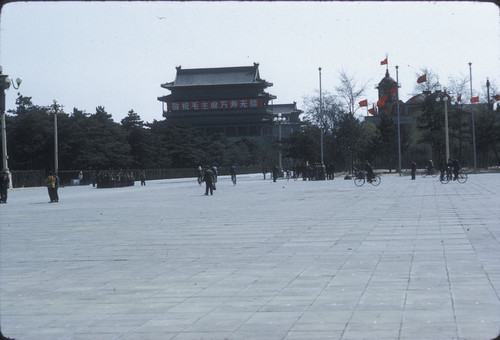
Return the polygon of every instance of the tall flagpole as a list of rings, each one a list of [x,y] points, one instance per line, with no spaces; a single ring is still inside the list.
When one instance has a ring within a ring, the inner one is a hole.
[[[476,107],[472,106],[472,115],[471,113],[472,119],[472,126],[473,146],[473,157],[474,169],[474,173],[477,174],[476,153],[476,148],[475,127],[475,112],[474,114],[475,108]],[[470,91],[471,105],[472,103],[473,94],[472,85],[472,71],[471,67],[472,63],[470,62],[469,61],[470,79]]]
[[[397,65],[395,66],[396,70],[396,78],[397,86],[396,90],[397,90],[396,94],[397,104],[397,116],[398,136],[398,168],[399,176],[401,176],[401,167],[402,169],[401,162],[401,146],[400,125],[400,114],[399,93],[399,88],[398,71],[398,67]]]

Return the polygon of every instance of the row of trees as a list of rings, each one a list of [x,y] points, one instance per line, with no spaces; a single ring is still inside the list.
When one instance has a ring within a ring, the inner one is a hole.
[[[398,128],[396,122],[387,115],[381,114],[378,125],[363,120],[355,113],[359,108],[358,102],[363,99],[367,85],[359,83],[342,71],[339,76],[339,84],[333,93],[324,90],[320,107],[319,95],[305,98],[305,111],[302,128],[280,144],[262,145],[246,138],[235,142],[220,136],[201,137],[196,130],[186,127],[172,127],[167,125],[165,120],[146,123],[132,109],[120,123],[115,123],[103,107],[97,107],[95,113],[90,114],[74,108],[71,113],[58,112],[58,132],[59,168],[63,170],[187,168],[205,164],[224,166],[235,163],[241,166],[257,165],[268,168],[277,161],[278,150],[280,146],[285,159],[284,165],[290,167],[300,162],[320,162],[320,144],[323,136],[325,164],[333,163],[338,171],[350,171],[357,163],[367,159],[379,168],[396,169],[398,164]],[[52,169],[54,162],[54,114],[49,112],[50,106],[41,106],[33,104],[30,97],[19,95],[16,102],[17,108],[7,114],[9,167],[16,170]],[[413,160],[422,165],[428,159],[438,161],[444,157],[444,126],[443,103],[437,103],[430,94],[421,107],[421,113],[412,124],[400,126],[403,169]],[[483,105],[476,105],[475,120],[476,143],[478,166],[483,167],[499,164],[500,134],[499,110]],[[449,104],[450,153],[467,165],[472,165],[472,141],[471,114],[463,104]],[[428,81],[425,88],[415,88],[416,93],[436,89],[436,82]],[[464,86],[464,82],[451,82],[457,87]],[[427,71],[429,79],[433,79],[432,73]]]
[[[64,170],[141,169],[198,167],[198,165],[211,164],[225,165],[234,162],[242,166],[270,162],[270,151],[266,151],[254,142],[244,139],[234,143],[219,136],[208,138],[200,137],[196,130],[186,127],[169,127],[164,120],[145,123],[135,111],[129,111],[127,116],[118,123],[114,122],[111,115],[107,113],[104,107],[97,107],[95,113],[89,114],[75,108],[71,114],[61,112],[57,113],[58,141],[58,156],[59,169]],[[49,112],[51,107],[34,105],[29,97],[19,95],[16,102],[17,107],[15,111],[10,111],[6,118],[8,129],[7,140],[9,159],[9,168],[17,170],[54,169],[54,114]]]
[[[358,118],[356,111],[360,108],[358,103],[365,98],[366,84],[360,84],[344,72],[339,72],[339,86],[335,87],[335,93],[322,92],[321,109],[319,95],[306,98],[306,123],[301,131],[293,135],[283,145],[288,156],[294,159],[320,159],[320,141],[322,132],[324,141],[324,160],[326,164],[333,163],[339,170],[349,170],[364,160],[368,160],[378,168],[398,169],[398,132],[397,119],[385,114],[379,114],[379,121],[377,125]],[[462,101],[452,100],[450,94],[448,104],[450,151],[451,157],[459,159],[463,165],[472,167],[474,163],[472,113],[474,109],[474,128],[476,140],[477,165],[484,168],[500,164],[500,105],[494,102],[471,105],[466,105],[467,81],[450,79],[448,91],[462,97]],[[412,114],[411,124],[400,124],[400,131],[402,168],[409,168],[411,160],[423,167],[431,158],[435,163],[445,159],[444,104],[435,100],[441,88],[436,75],[425,68],[422,72],[427,74],[427,82],[415,85],[414,94],[426,94],[419,112]]]

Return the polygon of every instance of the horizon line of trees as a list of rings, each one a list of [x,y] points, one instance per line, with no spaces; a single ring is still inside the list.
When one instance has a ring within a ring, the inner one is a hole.
[[[114,122],[103,106],[97,106],[95,113],[87,113],[75,108],[71,113],[57,112],[59,170],[153,169],[158,168],[187,168],[209,165],[228,166],[232,163],[242,166],[255,165],[270,168],[277,160],[280,147],[284,158],[284,168],[291,168],[299,163],[317,163],[321,160],[320,141],[323,136],[324,164],[334,164],[336,171],[351,171],[359,163],[368,160],[377,168],[398,169],[398,124],[388,115],[381,114],[378,125],[362,120],[357,116],[358,102],[364,98],[367,84],[360,84],[343,70],[339,75],[339,85],[334,87],[334,94],[323,90],[320,108],[319,94],[303,98],[305,107],[302,128],[280,142],[276,141],[265,144],[248,139],[233,141],[219,135],[204,137],[195,129],[185,126],[169,126],[165,120],[148,123],[141,120],[140,115],[132,110],[118,123]],[[53,170],[54,158],[54,114],[49,111],[58,107],[35,105],[30,98],[18,93],[17,107],[6,115],[9,168],[17,170]],[[400,125],[402,168],[407,168],[412,160],[421,166],[431,158],[436,162],[443,158],[445,141],[443,103],[437,103],[430,94],[423,104],[417,118],[411,125]],[[500,106],[476,105],[475,119],[477,162],[479,167],[487,167],[500,164]],[[450,153],[464,164],[471,166],[473,157],[471,115],[461,104],[449,105],[449,121]],[[437,89],[437,77],[428,70],[424,70],[427,75],[428,82],[415,86],[415,93]],[[465,93],[466,82],[450,80],[450,89],[455,93]]]

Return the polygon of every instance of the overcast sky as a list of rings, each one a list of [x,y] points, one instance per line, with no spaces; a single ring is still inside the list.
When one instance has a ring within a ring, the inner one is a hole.
[[[370,104],[378,99],[375,85],[385,76],[385,67],[379,64],[388,55],[390,75],[396,80],[395,66],[399,65],[400,98],[406,101],[414,91],[417,76],[424,67],[438,75],[441,84],[446,85],[450,76],[458,79],[470,77],[468,62],[472,62],[473,95],[482,95],[487,76],[495,88],[500,90],[500,9],[493,3],[467,2],[164,2],[73,2],[9,2],[2,8],[0,27],[0,63],[4,73],[14,78],[23,77],[20,94],[31,97],[35,105],[50,105],[53,99],[64,105],[64,112],[71,112],[74,107],[92,114],[97,106],[104,106],[117,123],[132,109],[145,121],[162,120],[162,106],[157,97],[169,94],[160,84],[175,80],[176,66],[191,68],[246,66],[260,63],[260,76],[274,85],[266,90],[276,96],[275,104],[295,102],[303,109],[303,98],[317,93],[319,86],[318,67],[322,67],[322,90],[332,92],[338,83],[339,72],[343,70],[361,83],[369,83],[366,98]],[[17,91],[11,88],[7,93],[7,109],[14,109]]]

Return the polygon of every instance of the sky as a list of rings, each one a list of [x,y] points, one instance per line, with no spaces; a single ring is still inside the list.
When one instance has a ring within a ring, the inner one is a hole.
[[[23,80],[20,90],[10,88],[6,93],[6,110],[14,109],[17,92],[32,98],[34,105],[49,106],[55,98],[68,114],[75,108],[93,114],[97,106],[103,106],[117,123],[133,109],[145,122],[162,119],[162,104],[156,98],[171,93],[159,85],[175,80],[177,65],[185,69],[214,67],[249,66],[259,62],[260,77],[274,84],[265,90],[277,97],[273,104],[297,102],[298,108],[304,110],[304,97],[318,95],[320,66],[322,91],[333,93],[339,84],[339,72],[344,71],[360,85],[367,84],[366,98],[370,107],[377,99],[376,85],[385,75],[386,67],[379,64],[388,56],[388,69],[392,78],[396,79],[395,65],[399,65],[400,98],[405,101],[415,92],[416,79],[424,68],[438,75],[441,84],[446,87],[450,77],[457,79],[472,78],[473,95],[484,96],[486,77],[500,93],[500,10],[493,2],[414,2],[366,1],[244,2],[240,1],[206,2],[185,1],[33,2],[10,2],[2,7],[0,19],[0,63],[4,73],[15,79],[20,76]]]

